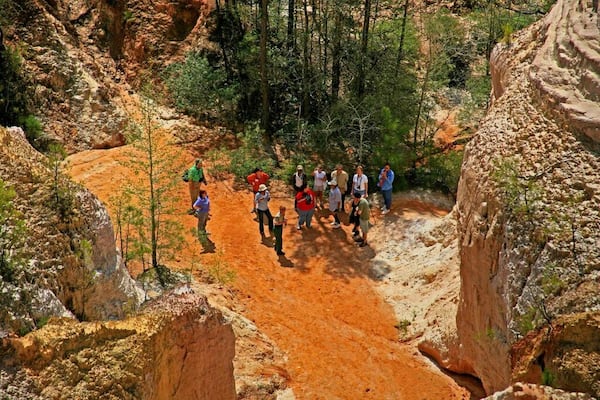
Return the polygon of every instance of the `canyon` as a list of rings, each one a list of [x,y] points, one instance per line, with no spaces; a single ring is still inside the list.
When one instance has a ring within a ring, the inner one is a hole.
[[[8,398],[165,398],[247,399],[336,398],[345,381],[349,398],[455,398],[600,398],[600,206],[600,167],[597,155],[600,126],[600,36],[598,14],[589,0],[559,0],[544,18],[495,47],[491,57],[492,105],[466,149],[455,206],[428,194],[397,195],[398,210],[376,222],[372,253],[356,256],[356,264],[340,265],[319,251],[303,247],[301,238],[289,237],[291,268],[281,268],[270,250],[267,263],[255,259],[268,249],[248,234],[254,223],[215,212],[214,243],[224,243],[225,252],[204,254],[206,265],[229,264],[238,276],[232,287],[185,282],[165,294],[142,288],[127,272],[114,245],[114,210],[105,207],[118,171],[127,120],[138,106],[134,83],[143,73],[145,63],[180,59],[190,47],[207,45],[205,18],[213,5],[198,1],[140,1],[128,6],[133,18],[123,20],[123,1],[24,1],[16,25],[6,33],[5,43],[27,43],[26,71],[35,79],[37,104],[46,130],[67,148],[76,202],[71,226],[61,226],[60,218],[48,205],[52,182],[46,160],[27,143],[18,128],[0,129],[0,178],[16,189],[15,204],[33,231],[26,244],[32,251],[29,273],[44,278],[3,286],[0,392]],[[203,154],[214,142],[232,139],[165,108],[160,119],[190,163],[194,154]],[[441,368],[480,379],[482,392],[471,395],[425,360],[415,348],[432,357]],[[233,202],[245,210],[248,194],[236,192],[228,181],[209,185],[221,209]],[[236,242],[227,236],[244,226],[243,240],[260,249],[236,254]],[[304,239],[327,248],[325,227],[321,226]],[[284,184],[273,188],[278,203],[288,204]],[[185,272],[190,254],[184,252],[172,269]],[[322,344],[303,330],[323,331]],[[366,304],[348,302],[347,297],[360,297]],[[364,344],[370,338],[377,342],[371,350]],[[34,330],[41,318],[49,322]]]

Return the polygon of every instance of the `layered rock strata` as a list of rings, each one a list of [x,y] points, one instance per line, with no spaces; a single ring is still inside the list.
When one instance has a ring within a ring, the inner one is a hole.
[[[45,327],[22,338],[4,340],[1,353],[3,365],[8,367],[0,377],[2,398],[17,399],[57,398],[96,399],[100,398],[157,400],[162,399],[193,399],[234,400],[236,395],[233,373],[233,363],[235,339],[230,325],[224,321],[220,313],[209,306],[204,298],[191,293],[171,293],[152,302],[136,317],[121,321],[94,323],[77,323],[69,319],[53,319]],[[19,371],[11,375],[10,370]]]
[[[565,317],[584,312],[596,316],[600,313],[600,208],[600,161],[594,151],[600,120],[598,116],[595,90],[600,52],[597,17],[587,1],[559,0],[545,19],[516,35],[510,45],[499,44],[492,54],[494,103],[477,134],[466,148],[457,202],[461,263],[461,290],[457,322],[462,370],[479,376],[488,394],[502,389],[526,375],[534,380],[543,378],[558,388],[600,396],[600,389],[588,383],[600,380],[597,339],[600,335],[597,324],[587,327],[594,333],[579,341],[561,340],[555,325]],[[530,353],[529,375],[516,371],[516,363],[523,355],[519,341],[538,331],[544,333],[544,343],[558,343],[551,352]],[[557,362],[556,355],[568,347],[572,364],[567,370]]]

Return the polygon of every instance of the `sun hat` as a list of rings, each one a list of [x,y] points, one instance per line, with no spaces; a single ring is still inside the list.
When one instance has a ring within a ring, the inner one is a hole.
[[[260,184],[259,187],[259,191],[263,191],[267,190],[267,186],[264,184]]]
[[[334,179],[330,181],[329,180],[328,185],[333,185],[337,186],[337,181]]]
[[[298,165],[297,168],[297,170],[303,170],[303,166],[302,165]]]

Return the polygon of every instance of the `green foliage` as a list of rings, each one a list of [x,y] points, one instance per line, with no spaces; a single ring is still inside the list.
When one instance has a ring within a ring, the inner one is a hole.
[[[238,98],[238,84],[229,81],[226,73],[223,69],[211,65],[206,57],[197,52],[190,52],[184,62],[171,64],[165,71],[167,87],[177,108],[191,115],[199,118],[234,112]]]
[[[512,41],[513,27],[513,26],[509,24],[505,24],[502,28],[503,35],[502,38],[502,43],[507,44],[505,45],[510,45]]]
[[[537,326],[538,310],[534,307],[530,307],[527,311],[519,316],[516,320],[517,324],[517,328],[521,336],[525,336],[529,332],[536,328]]]
[[[15,207],[14,200],[16,193],[14,189],[8,186],[0,178],[0,275],[4,281],[11,282],[16,278],[17,272],[17,266],[22,260],[24,256],[24,248],[27,232],[24,220],[22,215]]]
[[[9,126],[18,124],[24,118],[31,114],[32,106],[31,86],[23,72],[22,65],[23,61],[18,51],[9,46],[3,51],[0,49],[0,80],[0,125]]]
[[[474,57],[474,48],[473,43],[467,40],[467,32],[457,18],[444,9],[441,10],[425,19],[425,34],[428,40],[430,48],[430,58],[428,61],[431,65],[431,79],[438,85],[447,85],[451,87],[457,87],[464,88],[466,82],[470,75],[470,66],[471,62]]]
[[[245,180],[246,176],[252,172],[255,168],[260,167],[271,176],[274,170],[275,164],[274,160],[266,153],[262,137],[263,138],[262,130],[257,125],[253,125],[247,127],[245,131],[237,136],[242,144],[236,149],[229,153],[229,172],[233,173],[239,180]]]
[[[144,252],[136,252],[138,239],[143,235],[143,226],[144,222],[143,213],[141,209],[133,204],[132,194],[126,190],[118,193],[110,197],[109,201],[115,211],[116,217],[116,238],[119,244],[119,248],[124,261],[126,268],[130,260],[138,258],[142,259]]]
[[[439,190],[456,196],[461,169],[463,156],[463,151],[450,151],[446,153],[435,154],[429,157],[424,165],[417,167],[416,172],[416,177],[415,181],[419,186]]]
[[[63,222],[69,222],[73,215],[76,200],[74,190],[69,181],[62,173],[64,167],[63,162],[67,154],[61,144],[50,144],[48,151],[48,165],[51,171],[52,193],[52,200],[51,205],[58,213]]]
[[[556,263],[552,263],[547,265],[546,264],[541,280],[541,287],[543,292],[545,296],[556,295],[566,288],[566,284],[562,280]]]
[[[133,12],[130,10],[127,10],[123,11],[123,22],[127,24],[128,23],[132,22],[135,20],[135,16]]]
[[[223,260],[223,255],[222,250],[218,250],[213,262],[209,267],[207,272],[212,280],[217,283],[221,285],[226,285],[234,282],[236,278],[236,272],[230,268],[226,261]]]
[[[541,384],[544,385],[552,387],[554,386],[556,378],[553,373],[549,370],[545,368],[542,372],[542,380]]]
[[[492,174],[492,178],[496,183],[501,194],[506,208],[513,217],[525,217],[529,222],[532,218],[542,191],[540,185],[534,177],[529,178],[522,176],[519,171],[519,160],[515,158],[500,159],[494,163],[494,170]]]
[[[132,153],[125,165],[129,167],[137,179],[126,188],[127,193],[123,198],[116,200],[120,207],[120,235],[124,234],[122,228],[126,228],[125,236],[121,236],[122,250],[126,258],[135,257],[140,261],[145,269],[148,262],[152,268],[158,268],[162,259],[169,259],[180,250],[183,243],[183,226],[179,220],[171,217],[177,214],[177,205],[172,193],[180,183],[180,174],[172,172],[184,170],[183,162],[173,156],[174,151],[157,122],[157,103],[149,97],[142,97],[142,114],[140,119],[131,122],[128,139],[132,145]],[[148,94],[153,92],[151,87],[144,87],[144,93]],[[157,276],[162,279],[160,271]]]

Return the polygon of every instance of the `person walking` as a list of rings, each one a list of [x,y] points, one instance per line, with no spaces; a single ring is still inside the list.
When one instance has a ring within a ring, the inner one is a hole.
[[[198,220],[197,227],[197,232],[199,237],[209,235],[209,232],[206,231],[206,227],[209,215],[210,209],[210,201],[206,190],[200,190],[197,198],[193,205],[194,214]]]
[[[367,240],[367,235],[369,230],[370,208],[368,200],[360,195],[357,191],[354,195],[354,197],[359,199],[356,213],[359,218],[359,224],[362,235],[357,241],[360,243],[358,247],[363,247],[368,245]]]
[[[202,160],[198,158],[194,162],[193,166],[189,168],[187,173],[188,179],[188,185],[191,203],[192,206],[188,213],[192,215],[195,211],[193,206],[197,199],[199,194],[200,187],[200,183],[207,185],[207,183],[202,165]]]
[[[356,172],[353,177],[352,184],[352,190],[353,194],[358,193],[363,197],[368,197],[368,176],[364,175],[362,166],[358,166],[356,169]]]
[[[340,211],[345,213],[345,208],[346,194],[348,191],[348,186],[349,176],[347,172],[343,170],[343,166],[341,164],[337,164],[335,170],[331,174],[331,180],[337,181],[337,186],[341,193],[341,207]]]
[[[253,192],[253,207],[250,213],[255,213],[256,211],[254,204],[255,197],[259,190],[260,185],[262,184],[266,185],[271,177],[266,173],[260,167],[256,167],[250,175],[246,177],[248,183],[251,187]]]
[[[273,220],[274,226],[275,246],[274,246],[276,254],[279,256],[285,255],[285,252],[283,252],[283,240],[282,242],[283,227],[287,225],[287,220],[285,216],[286,210],[286,206],[279,206],[279,212],[275,216]]]
[[[312,219],[315,209],[315,197],[314,193],[310,188],[306,187],[303,192],[298,192],[295,197],[296,203],[296,209],[298,213],[299,219],[295,229],[300,230],[305,223],[307,228],[311,228]]]
[[[273,231],[273,218],[268,206],[268,202],[270,201],[270,194],[265,184],[260,184],[258,193],[255,196],[255,208],[258,214],[259,231],[261,236],[265,236],[264,229],[264,217],[267,216],[268,222],[269,231],[272,235]]]
[[[333,228],[340,228],[341,226],[338,214],[339,209],[341,208],[342,202],[342,198],[341,193],[335,180],[331,180],[328,184],[330,188],[329,195],[329,209],[333,216],[334,220],[331,224]]]
[[[386,162],[384,166],[380,171],[378,185],[381,189],[384,200],[384,205],[381,209],[383,215],[388,214],[391,208],[392,196],[392,188],[395,175],[393,171],[390,166],[389,162]]]
[[[325,189],[325,186],[327,182],[327,174],[320,165],[313,171],[313,175],[314,181],[313,190],[315,194],[317,205],[316,203],[316,207],[323,209],[323,193]]]

